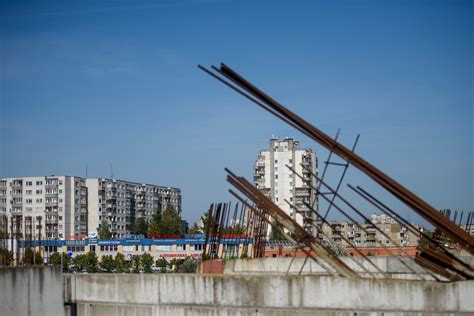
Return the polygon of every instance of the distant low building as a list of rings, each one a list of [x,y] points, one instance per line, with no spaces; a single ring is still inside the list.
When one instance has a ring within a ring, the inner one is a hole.
[[[357,247],[382,247],[382,245],[386,247],[407,246],[417,246],[419,240],[418,236],[414,234],[405,227],[400,225],[392,218],[384,214],[380,215],[375,214],[371,216],[371,223],[358,224],[348,221],[331,221],[330,225],[322,224],[322,233],[318,235],[320,240],[329,240],[331,244],[344,247],[349,247],[351,246],[344,238]],[[418,230],[422,231],[423,227],[417,226]]]

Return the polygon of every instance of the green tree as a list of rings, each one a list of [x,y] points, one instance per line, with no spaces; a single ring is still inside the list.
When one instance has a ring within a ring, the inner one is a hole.
[[[175,271],[179,273],[195,273],[197,269],[197,261],[191,258],[186,258],[186,259],[181,261],[177,263]]]
[[[97,231],[99,239],[104,240],[110,240],[112,236],[111,232],[110,231],[109,226],[106,224],[101,224],[97,229]]]
[[[168,261],[164,258],[160,258],[160,259],[156,261],[156,266],[160,268],[160,272],[162,272],[166,271],[166,267],[169,265]]]
[[[131,232],[132,234],[141,235],[141,234],[146,235],[148,231],[148,223],[145,218],[140,217],[142,218],[137,218],[133,226],[132,227]]]
[[[135,273],[139,273],[142,266],[141,260],[139,255],[134,255],[132,258],[131,262],[132,266],[132,272]]]
[[[285,240],[286,238],[276,229],[272,225],[271,232],[269,238],[270,241],[276,241]],[[276,223],[274,222],[276,227],[283,229],[283,225],[279,224],[281,223]]]
[[[95,252],[88,252],[88,253],[83,256],[85,256],[84,261],[85,265],[84,267],[86,271],[86,272],[91,273],[97,272],[98,260],[98,259]]]
[[[26,248],[24,253],[23,260],[23,264],[28,265],[30,265],[34,263],[34,258],[35,254],[33,250],[30,248]]]
[[[141,264],[145,273],[152,273],[152,267],[154,260],[151,254],[146,253],[141,256]]]
[[[161,217],[161,221],[159,227],[160,233],[163,234],[181,234],[182,232],[182,227],[181,218],[178,213],[173,206],[169,205],[163,212]]]
[[[114,260],[114,264],[115,268],[118,273],[129,273],[129,265],[125,259],[125,256],[121,253],[117,253],[115,258]]]
[[[13,259],[12,253],[6,249],[2,248],[0,248],[0,266],[9,266],[11,262]]]
[[[104,255],[106,256],[102,256],[102,257],[99,264],[99,268],[100,268],[102,272],[110,273],[113,272],[114,268],[115,268],[114,259],[111,255]]]
[[[79,272],[81,272],[86,269],[87,263],[87,259],[85,254],[80,254],[73,257],[72,262]]]
[[[65,253],[63,253],[62,256],[62,266],[63,272],[68,272],[69,270],[69,266],[71,262],[71,257],[70,257]]]
[[[157,209],[156,208],[155,213],[150,221],[148,228],[148,234],[153,235],[161,234],[160,229],[162,217],[162,213],[161,209]]]
[[[61,265],[62,257],[63,256],[59,253],[55,252],[49,256],[49,260],[50,264],[55,265]]]
[[[36,252],[34,258],[36,266],[37,265],[43,264],[43,259],[40,252],[38,252],[40,251]]]

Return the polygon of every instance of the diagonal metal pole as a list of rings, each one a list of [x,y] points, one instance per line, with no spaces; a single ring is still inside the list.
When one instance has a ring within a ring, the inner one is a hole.
[[[243,89],[249,94],[253,96],[264,104],[263,108],[286,122],[290,121],[293,126],[319,143],[327,148],[334,146],[334,153],[350,163],[375,181],[427,220],[459,243],[459,245],[474,255],[474,238],[461,229],[454,223],[444,218],[430,205],[384,173],[355,153],[351,153],[349,149],[342,145],[336,142],[330,137],[264,93],[225,64],[221,64],[220,68],[212,66],[214,70]],[[225,83],[224,79],[220,80]],[[204,69],[201,65],[200,69]]]
[[[352,185],[348,185],[352,190],[362,197],[381,211],[389,216],[393,218],[402,225],[406,225],[407,229],[420,238],[423,237],[428,241],[436,248],[438,248],[444,252],[437,254],[440,256],[447,257],[450,264],[460,272],[469,277],[472,278],[474,277],[474,271],[468,264],[464,262],[454,255],[445,247],[431,238],[423,232],[420,231],[410,223],[404,219],[391,209],[383,203],[378,200],[369,193],[363,189],[358,186],[355,189]]]
[[[335,191],[335,194],[332,195],[331,201],[330,201],[326,212],[324,216],[324,219],[326,219],[332,207],[332,205],[334,201],[342,183],[345,176],[348,168],[350,164],[348,163],[350,162],[346,162],[344,165],[344,169],[337,185],[334,191]],[[358,134],[352,147],[351,152],[354,153],[359,139],[360,135]]]
[[[348,206],[362,218],[367,222],[371,222],[367,217],[344,198],[340,194],[335,192],[330,186],[323,181],[319,180],[322,185],[331,192],[335,194],[342,202]],[[371,225],[381,234],[393,244],[403,253],[407,256],[409,255],[399,244],[390,237],[382,230],[374,224]],[[353,218],[344,211],[341,208],[334,204],[334,208],[337,210],[347,218],[353,222],[362,230],[368,235],[368,231],[363,227]],[[412,272],[422,279],[426,279],[410,267],[402,260],[397,256],[395,256],[399,262]],[[381,247],[388,250],[386,246],[381,242],[377,240]],[[322,196],[324,197],[328,202],[328,198],[326,196]],[[288,166],[288,164],[287,167],[292,168]]]
[[[365,255],[350,241],[342,235],[340,235],[342,239],[346,242],[361,256],[380,273],[388,277],[388,275],[384,272],[376,265]],[[324,223],[330,227],[330,223],[326,220],[320,215],[307,203],[303,201],[303,204],[307,207]],[[349,256],[354,263],[355,263],[374,279],[376,278],[376,276],[368,270],[359,262],[352,256]],[[285,199],[284,200],[290,207],[294,209],[304,217],[304,212],[300,211],[296,206],[293,206],[290,202]],[[321,233],[322,234],[328,239],[330,239],[330,236],[326,235],[322,230]],[[305,264],[300,268],[303,269],[304,265]]]

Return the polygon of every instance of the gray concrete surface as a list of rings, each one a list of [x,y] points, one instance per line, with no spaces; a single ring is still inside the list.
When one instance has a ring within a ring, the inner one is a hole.
[[[40,315],[65,315],[63,296],[63,280],[60,268],[52,267],[29,267],[27,268],[0,268],[0,315],[5,316]]]
[[[317,275],[328,275],[328,272],[322,267],[327,265],[321,261],[318,263],[311,259],[306,260],[308,261],[304,265],[305,257],[280,257],[278,258],[242,259],[232,260],[225,260],[224,274],[229,275],[240,275],[247,274],[251,275],[258,274],[299,274],[308,275],[306,274]],[[378,267],[383,271],[387,273],[389,277],[396,279],[415,279],[434,280],[430,272],[425,270],[414,262],[412,258],[408,257],[391,257],[383,256],[377,257],[373,256],[368,258]],[[382,277],[383,275],[377,271],[375,267],[361,257],[341,257],[341,260],[345,263],[352,269],[362,275],[368,275],[355,261],[361,264],[367,270],[377,276]],[[462,258],[464,261],[474,266],[474,256]]]
[[[450,283],[444,283],[398,280],[354,280],[326,276],[266,275],[232,275],[216,276],[192,274],[71,274],[65,276],[65,293],[66,301],[78,303],[78,315],[290,315],[457,315],[474,313],[474,281]]]

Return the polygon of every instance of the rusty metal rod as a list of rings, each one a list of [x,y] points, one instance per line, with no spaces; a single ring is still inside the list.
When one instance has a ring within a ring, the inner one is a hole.
[[[324,260],[343,276],[348,277],[356,278],[359,276],[344,263],[328,248],[322,245],[287,214],[272,202],[249,182],[244,177],[238,177],[226,168],[228,175],[227,179],[232,185],[239,184],[243,190],[236,186],[243,194],[249,193],[247,196],[268,213],[289,231],[299,237],[301,242],[307,245],[312,250],[319,254],[323,260]]]
[[[316,176],[319,182],[328,190],[341,200],[345,204],[367,222],[371,222],[367,217],[348,201],[338,193],[333,190],[330,186]],[[403,253],[407,256],[410,255],[401,247],[399,243],[395,241],[382,230],[374,224],[372,223],[373,227],[393,244]],[[353,218],[336,205],[334,205],[335,209],[337,210],[347,218],[353,222],[362,230],[367,234],[369,234],[367,230],[363,227]],[[409,270],[422,279],[426,279],[422,275],[418,273],[397,256],[394,257]],[[380,244],[383,249],[389,250],[380,240],[375,240]],[[299,176],[299,175],[295,170],[290,167],[291,171]],[[325,196],[322,197],[329,202],[329,199]],[[305,167],[304,165],[301,166]]]
[[[311,135],[311,138],[318,142],[326,148],[332,148],[335,153],[343,159],[350,163],[367,175],[423,217],[459,243],[465,249],[474,255],[474,238],[469,235],[452,222],[446,219],[427,203],[400,184],[356,154],[351,152],[348,148],[338,143],[318,129],[277,102],[257,88],[225,64],[221,64],[221,66],[218,70],[233,82],[258,99],[267,105],[267,108],[272,109],[279,114],[296,125],[298,130],[302,130]]]

